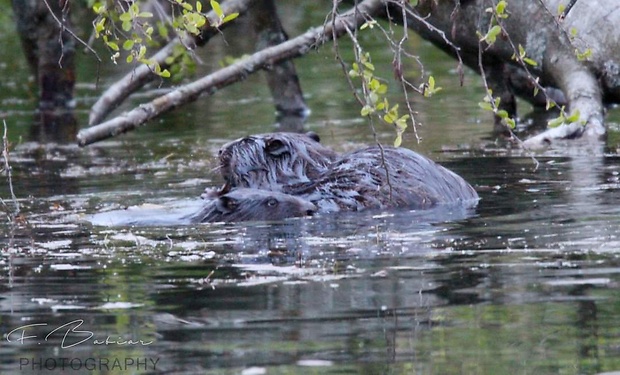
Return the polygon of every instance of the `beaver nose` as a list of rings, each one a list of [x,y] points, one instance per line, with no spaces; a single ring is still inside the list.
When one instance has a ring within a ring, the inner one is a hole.
[[[310,202],[307,202],[305,209],[306,216],[313,216],[318,211],[318,207],[314,204]]]

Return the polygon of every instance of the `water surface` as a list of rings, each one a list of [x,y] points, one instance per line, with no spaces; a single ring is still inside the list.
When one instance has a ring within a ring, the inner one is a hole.
[[[483,94],[478,76],[466,71],[464,87],[459,86],[455,63],[422,41],[411,38],[409,48],[421,55],[444,90],[431,100],[413,98],[422,126],[417,128],[421,143],[409,131],[403,145],[425,154],[457,172],[476,187],[482,199],[475,210],[442,209],[423,212],[404,210],[323,216],[272,223],[209,224],[188,226],[110,227],[89,224],[89,215],[144,204],[171,206],[195,201],[205,187],[222,183],[214,168],[216,151],[225,141],[248,134],[273,130],[273,108],[261,74],[175,112],[134,133],[84,148],[28,141],[34,105],[22,56],[1,57],[0,70],[7,82],[0,98],[13,147],[11,152],[12,184],[21,209],[15,225],[1,221],[0,330],[6,339],[0,347],[0,367],[2,374],[53,373],[128,374],[411,374],[488,373],[593,374],[620,370],[619,285],[620,164],[617,152],[618,110],[609,112],[612,131],[605,147],[579,147],[568,144],[531,156],[492,136],[492,119],[476,107]],[[311,113],[308,125],[329,146],[342,151],[373,143],[375,135],[363,119],[329,47],[295,60]],[[104,65],[101,87],[93,85],[93,64],[82,58],[77,112],[83,124],[93,99],[120,74]],[[295,35],[322,20],[321,9],[301,3],[281,8],[289,34]],[[205,57],[244,53],[252,46],[232,30],[226,34],[228,45],[217,39],[204,51]],[[391,83],[391,57],[377,34],[362,37],[382,75]],[[6,178],[0,186],[5,216],[15,211]],[[392,128],[376,125],[377,139],[388,144],[395,138]],[[154,97],[148,90],[120,111]],[[17,51],[17,41],[8,34],[0,43]],[[391,84],[393,100],[399,101],[397,85]],[[200,68],[208,72],[216,63]]]

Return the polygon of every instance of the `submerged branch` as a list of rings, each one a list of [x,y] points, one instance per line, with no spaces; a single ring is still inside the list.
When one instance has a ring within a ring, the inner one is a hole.
[[[195,100],[202,95],[211,95],[219,89],[242,79],[266,66],[271,66],[278,62],[301,56],[335,37],[339,37],[346,33],[347,28],[357,28],[366,21],[368,15],[376,14],[384,6],[382,0],[364,0],[355,8],[348,11],[337,17],[334,23],[319,27],[313,28],[301,35],[275,46],[266,48],[202,78],[179,88],[138,107],[109,121],[81,131],[77,136],[78,144],[84,146],[135,129],[151,119],[184,104]]]

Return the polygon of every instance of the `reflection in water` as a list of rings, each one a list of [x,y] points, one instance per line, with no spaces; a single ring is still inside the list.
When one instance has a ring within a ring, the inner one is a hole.
[[[54,327],[77,319],[97,337],[122,337],[154,341],[151,345],[119,349],[113,345],[97,346],[90,344],[60,350],[62,355],[85,358],[94,350],[98,357],[143,358],[158,360],[156,373],[236,372],[243,368],[265,367],[298,373],[321,367],[321,373],[395,372],[456,373],[466,370],[477,373],[554,372],[566,366],[588,373],[607,371],[619,364],[608,354],[619,343],[614,334],[615,288],[620,270],[614,255],[619,210],[609,204],[617,199],[614,181],[619,171],[616,157],[599,157],[599,163],[580,163],[571,158],[540,158],[536,172],[529,158],[472,157],[449,165],[477,185],[483,199],[474,211],[441,206],[438,210],[344,213],[339,215],[287,220],[281,223],[203,224],[190,226],[100,227],[83,222],[80,212],[91,214],[100,209],[83,199],[66,200],[63,214],[50,214],[46,203],[29,207],[30,227],[13,238],[16,252],[7,259],[11,287],[0,291],[4,333],[29,322],[44,322]],[[16,373],[21,358],[57,358],[61,336],[39,343],[4,345],[3,373]],[[44,334],[47,326],[32,334]],[[172,191],[161,190],[164,197]]]
[[[31,141],[43,143],[53,142],[56,143],[74,143],[78,132],[78,123],[72,109],[57,109],[53,110],[41,109],[38,112],[30,130]]]

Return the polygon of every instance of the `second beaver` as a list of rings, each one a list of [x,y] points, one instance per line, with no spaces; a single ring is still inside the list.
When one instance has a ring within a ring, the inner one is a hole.
[[[317,211],[317,207],[309,201],[300,197],[273,191],[245,188],[238,188],[227,192],[222,191],[203,194],[205,201],[204,206],[197,212],[185,217],[190,223],[257,221],[279,221],[287,218],[308,216],[313,214]]]
[[[301,197],[266,190],[239,188],[231,191],[211,190],[206,194],[197,211],[195,202],[184,202],[175,206],[165,206],[151,205],[135,206],[127,209],[102,212],[89,216],[88,220],[94,225],[113,226],[156,226],[183,225],[199,223],[256,221],[279,221],[290,218],[308,216],[314,214],[317,210],[317,206]]]
[[[368,208],[406,207],[417,209],[430,208],[438,204],[461,204],[467,206],[474,206],[479,198],[474,188],[458,175],[427,158],[410,150],[401,148],[372,146],[340,156],[303,134],[287,133],[272,133],[252,136],[228,143],[220,152],[221,171],[228,189],[240,186],[279,191],[306,199],[317,205],[319,212],[348,211],[357,211]]]

